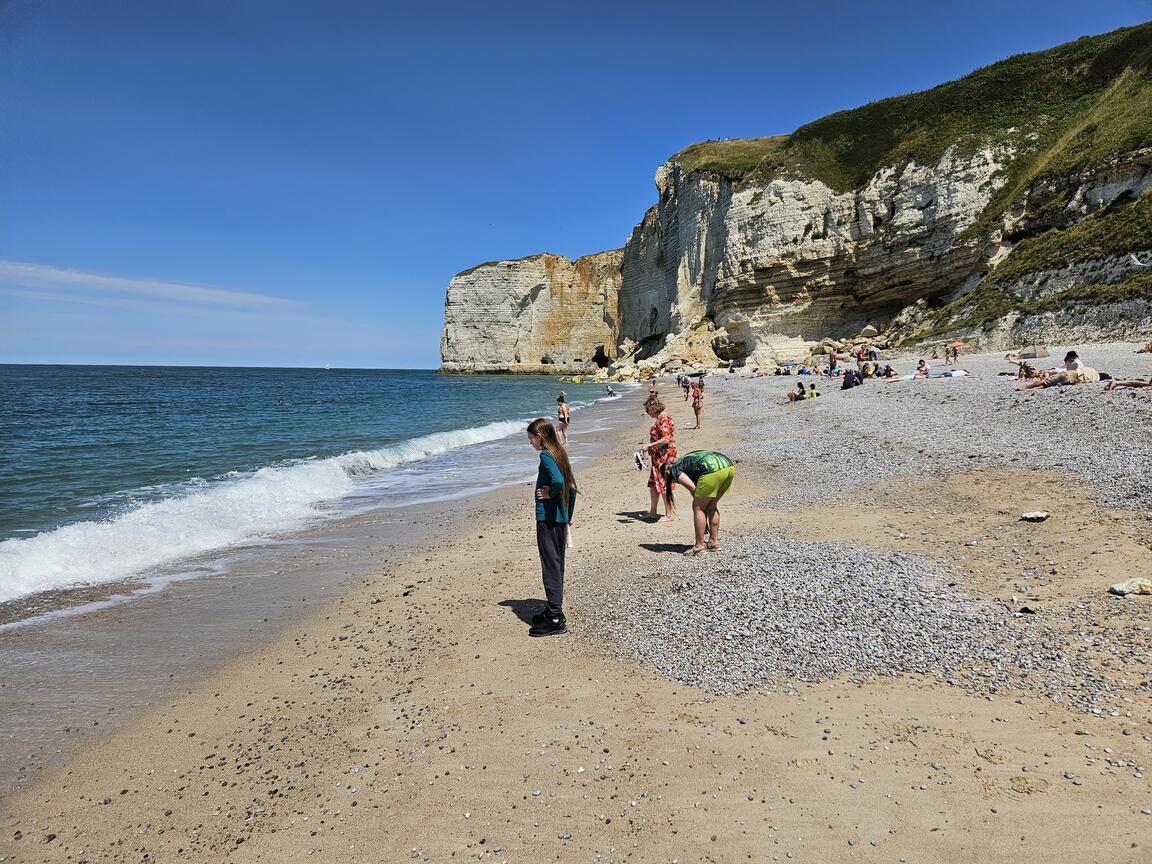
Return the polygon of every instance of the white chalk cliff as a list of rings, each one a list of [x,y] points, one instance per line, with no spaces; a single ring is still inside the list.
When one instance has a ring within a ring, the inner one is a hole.
[[[1036,275],[1066,268],[1063,288],[1093,276],[1112,283],[1139,278],[1121,266],[1128,253],[1142,254],[1152,246],[1152,227],[1130,217],[1146,211],[1152,185],[1152,125],[1138,118],[1152,115],[1152,23],[1006,61],[935,89],[824,118],[784,138],[694,145],[657,169],[657,198],[622,249],[571,261],[551,254],[486,264],[456,276],[448,286],[442,347],[443,371],[587,372],[611,364],[642,361],[654,369],[672,360],[763,365],[805,358],[824,340],[851,340],[871,325],[891,341],[937,337],[954,322],[966,323],[974,341],[982,337],[963,300],[1031,240],[1064,233],[1069,239],[1046,260],[1029,251]],[[1076,247],[1071,227],[1129,206],[1124,238],[1093,249]],[[1015,102],[1002,106],[1005,76],[1014,76],[1040,91],[1052,88],[1034,107]],[[955,138],[931,148],[917,143],[958,111],[969,111]],[[843,153],[856,178],[833,189],[825,152]],[[1035,295],[1025,273],[1010,289],[1016,322]],[[1074,84],[1087,95],[1068,102],[1067,113],[1055,121],[1047,108]],[[1002,108],[1016,112],[1012,124],[991,125],[981,138],[971,131]],[[1147,294],[1142,282],[1116,303],[1128,320],[1143,321],[1127,300]],[[910,99],[932,116],[908,119],[901,112]],[[888,163],[872,159],[874,138],[892,155]],[[747,154],[767,154],[777,161],[765,169]],[[1122,263],[1102,270],[1090,261],[1108,256]],[[1046,311],[1057,339],[1062,315]]]
[[[445,301],[445,325],[441,340],[442,372],[496,372],[546,373],[606,366],[617,357],[620,250],[573,259],[546,253],[521,259],[486,263],[459,274],[450,281]]]

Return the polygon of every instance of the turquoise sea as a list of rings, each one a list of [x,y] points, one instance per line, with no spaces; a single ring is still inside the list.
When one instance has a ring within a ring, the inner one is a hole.
[[[444,376],[430,371],[0,365],[4,410],[0,415],[0,603],[53,589],[140,579],[180,561],[246,543],[260,542],[326,519],[366,509],[463,496],[513,482],[532,473],[534,462],[523,437],[526,420],[556,414],[556,395],[563,390],[574,409],[605,397],[603,386],[563,384],[543,376]]]

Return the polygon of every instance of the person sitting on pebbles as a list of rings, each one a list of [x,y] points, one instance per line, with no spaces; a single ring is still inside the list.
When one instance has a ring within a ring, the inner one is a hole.
[[[717,551],[719,547],[719,534],[720,522],[718,510],[719,501],[731,486],[735,475],[735,469],[731,459],[718,451],[693,451],[673,462],[664,466],[666,491],[665,500],[667,512],[674,512],[674,488],[677,482],[693,494],[694,545],[683,555],[694,556],[706,551]]]
[[[787,395],[787,400],[789,404],[806,398],[807,394],[804,382],[798,382],[796,389],[789,391]]]
[[[1031,389],[1044,388],[1056,386],[1098,382],[1100,378],[1100,373],[1085,364],[1074,350],[1066,353],[1064,370],[1029,382],[1020,387],[1016,388],[1017,392]]]
[[[928,378],[931,370],[930,366],[924,359],[920,359],[916,367],[914,373],[914,378]]]

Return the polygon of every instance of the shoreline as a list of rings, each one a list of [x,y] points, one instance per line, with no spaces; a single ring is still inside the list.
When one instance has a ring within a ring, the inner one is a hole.
[[[495,488],[456,497],[396,506],[381,506],[332,518],[259,544],[245,544],[183,562],[171,575],[41,593],[3,605],[36,610],[33,615],[0,623],[0,667],[6,671],[0,693],[0,739],[7,742],[0,753],[0,796],[16,791],[45,766],[132,719],[138,711],[230,664],[237,651],[249,650],[310,615],[357,580],[399,565],[407,554],[451,535],[475,498],[517,494],[524,481],[510,479]],[[614,422],[617,400],[586,405],[574,415],[593,427]],[[526,478],[533,472],[530,458],[523,473]],[[598,446],[592,441],[585,449],[594,454]]]
[[[619,400],[636,409],[636,420],[598,438],[599,454],[577,472],[584,490],[569,571],[570,636],[530,641],[524,621],[542,595],[525,491],[514,487],[469,500],[469,516],[450,537],[415,547],[385,572],[360,580],[226,667],[144,711],[114,734],[89,743],[10,797],[0,853],[19,861],[155,859],[293,860],[313,852],[321,860],[554,860],[649,861],[818,860],[1050,860],[1050,855],[1134,863],[1146,855],[1151,786],[1142,769],[1152,756],[1152,719],[1138,702],[1133,716],[1096,715],[1006,692],[979,696],[917,675],[852,682],[843,678],[724,696],[667,679],[600,635],[595,615],[600,592],[622,584],[635,599],[632,618],[656,635],[666,623],[646,601],[655,582],[673,586],[687,564],[677,553],[691,539],[683,496],[678,520],[656,526],[635,521],[648,496],[628,459],[650,425],[640,412],[642,389]],[[1103,561],[1060,535],[1060,524],[1102,505],[1066,472],[983,464],[958,472],[944,496],[931,475],[874,475],[846,476],[839,463],[824,467],[862,501],[834,523],[821,497],[794,504],[804,469],[750,443],[789,431],[796,440],[818,440],[833,418],[832,401],[870,393],[834,393],[791,411],[768,400],[794,379],[769,378],[710,386],[703,431],[691,432],[691,410],[667,387],[681,451],[718,446],[740,460],[736,484],[723,509],[725,531],[735,545],[770,530],[801,544],[813,540],[892,547],[912,539],[912,554],[936,556],[965,576],[961,588],[994,599],[1012,595],[1021,569],[1041,567],[1028,586],[1052,609],[1100,589],[1107,573],[1149,561],[1142,513],[1101,509],[1097,524],[1111,527]],[[1022,495],[1063,508],[1043,539],[1011,540]],[[928,495],[943,525],[966,520],[949,540],[904,525]],[[1090,833],[1078,828],[1089,805],[1097,818]],[[1133,598],[1124,608],[1139,617],[1148,598]],[[698,563],[730,567],[721,555]]]

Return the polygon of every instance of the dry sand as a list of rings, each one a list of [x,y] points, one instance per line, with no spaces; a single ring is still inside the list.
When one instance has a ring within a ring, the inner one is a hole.
[[[472,499],[469,518],[450,539],[422,545],[389,571],[369,575],[340,598],[168,701],[41,775],[34,785],[4,800],[0,858],[6,861],[324,861],[693,862],[786,861],[1104,861],[1114,864],[1152,860],[1152,787],[1142,769],[1152,754],[1147,704],[1133,717],[1092,717],[1067,707],[1001,696],[975,697],[945,685],[911,678],[856,685],[834,682],[723,699],[676,684],[613,654],[613,647],[580,636],[585,597],[621,572],[639,571],[686,548],[692,537],[687,512],[668,524],[648,525],[630,516],[647,506],[643,477],[629,462],[649,423],[637,410],[635,428],[611,433],[601,456],[584,469],[568,576],[569,636],[530,640],[525,622],[542,599],[527,486]],[[774,479],[741,475],[721,507],[725,529],[735,535],[771,528],[811,539],[841,539],[941,555],[972,574],[969,589],[1010,598],[1020,576],[1003,551],[1013,544],[1045,563],[1039,577],[1023,587],[1036,603],[1054,603],[1098,591],[1150,562],[1146,540],[1109,522],[1089,496],[1060,475],[988,470],[953,479],[950,489],[893,479],[861,496],[868,503],[829,521],[824,506],[786,515],[759,505]],[[1097,550],[1059,543],[1058,523],[1002,528],[1024,499],[1040,508],[1057,501],[1067,516],[1099,519],[1112,539]],[[722,446],[740,419],[725,416],[733,402],[711,397],[702,431],[691,431],[691,408],[671,397],[681,451]],[[941,544],[908,524],[925,507],[964,523],[957,544]],[[1147,620],[1149,605],[1136,599],[1133,615]]]

